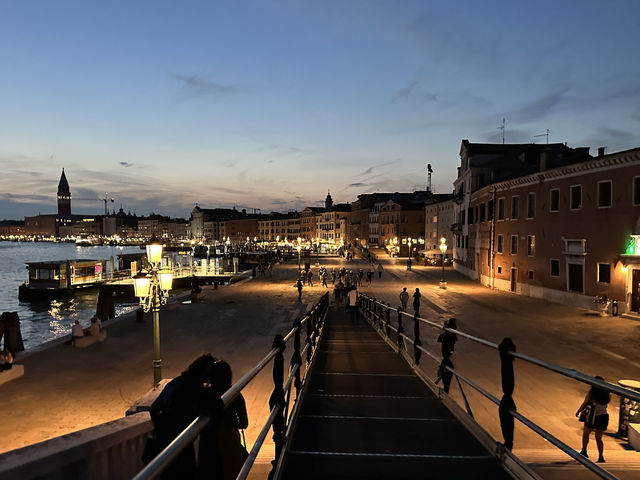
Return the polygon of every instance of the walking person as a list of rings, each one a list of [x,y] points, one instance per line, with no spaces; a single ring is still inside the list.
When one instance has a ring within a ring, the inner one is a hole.
[[[356,286],[354,284],[350,289],[347,295],[347,309],[351,315],[352,323],[355,324],[357,320],[358,311],[357,292]]]
[[[298,301],[301,302],[301,298],[303,287],[303,286],[301,278],[298,278],[296,285],[298,292]]]
[[[419,313],[420,307],[420,302],[421,294],[419,290],[419,288],[416,288],[414,293],[413,296],[413,307],[415,314],[419,316],[420,312]]]
[[[363,269],[359,269],[358,274],[358,286],[362,286],[362,283],[364,275]]]
[[[383,267],[381,263],[378,263],[377,271],[380,279],[383,271]]]
[[[307,283],[309,287],[312,287],[313,285],[312,276],[313,278],[313,273],[311,269],[310,268],[307,274]]]
[[[400,298],[402,306],[402,310],[406,312],[407,310],[407,306],[409,298],[409,294],[406,287],[405,286],[400,294]]]
[[[328,288],[327,280],[327,276],[326,272],[323,272],[322,275],[322,286]]]
[[[367,272],[367,282],[368,286],[371,286],[371,284],[373,276],[374,273],[372,268],[369,268]]]
[[[607,428],[609,421],[609,415],[607,411],[607,406],[611,399],[611,395],[609,391],[603,389],[592,385],[589,391],[576,413],[580,421],[584,421],[584,427],[582,437],[582,449],[579,453],[588,459],[587,448],[591,432],[595,430],[595,438],[599,456],[597,462],[602,463],[606,462],[603,456],[604,445],[602,438],[604,432]],[[604,377],[597,376],[594,378],[604,381]]]

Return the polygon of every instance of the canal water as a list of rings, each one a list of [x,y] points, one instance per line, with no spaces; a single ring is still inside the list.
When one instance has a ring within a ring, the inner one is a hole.
[[[18,301],[18,286],[25,282],[28,276],[26,262],[77,259],[109,259],[112,255],[116,263],[118,254],[140,252],[140,248],[136,246],[119,247],[115,246],[101,246],[79,247],[72,243],[28,242],[16,242],[0,241],[0,313],[7,311],[16,311],[20,317],[22,334],[25,348],[29,349],[47,341],[69,333],[76,318],[85,326],[89,325],[91,316],[96,312],[97,288],[77,293],[73,296],[56,300],[26,301]],[[115,304],[116,316],[136,308],[134,304]]]

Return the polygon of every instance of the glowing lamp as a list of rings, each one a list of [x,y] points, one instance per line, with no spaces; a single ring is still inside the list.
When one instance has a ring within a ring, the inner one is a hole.
[[[173,272],[167,268],[166,270],[162,270],[158,271],[158,278],[161,290],[166,292],[172,289]]]
[[[161,241],[160,241],[154,236],[146,246],[147,258],[149,262],[153,264],[157,264],[161,262],[163,246]]]
[[[149,296],[151,283],[151,277],[141,273],[134,277],[134,286],[135,296],[141,298],[145,298]]]

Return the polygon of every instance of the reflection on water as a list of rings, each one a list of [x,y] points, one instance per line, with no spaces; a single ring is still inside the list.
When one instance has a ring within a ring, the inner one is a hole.
[[[91,316],[96,312],[97,289],[81,291],[70,297],[44,301],[32,301],[26,302],[18,300],[18,288],[27,278],[26,262],[75,259],[109,259],[112,255],[117,264],[117,254],[139,252],[139,247],[115,247],[109,246],[79,247],[71,243],[26,243],[0,242],[0,313],[4,311],[16,311],[20,317],[23,340],[27,349],[32,348],[43,342],[69,333],[74,320],[78,319],[85,327],[89,325]],[[130,311],[136,307],[131,304],[117,304],[115,308],[117,315]]]

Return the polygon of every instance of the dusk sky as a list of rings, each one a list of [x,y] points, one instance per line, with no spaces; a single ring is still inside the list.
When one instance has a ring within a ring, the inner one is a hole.
[[[410,190],[425,183],[425,164],[433,164],[433,190],[439,193],[452,192],[461,140],[501,143],[500,123],[506,118],[506,143],[544,141],[539,135],[550,129],[549,141],[593,148],[606,145],[608,153],[640,146],[640,61],[637,22],[640,17],[640,2],[634,1],[354,1],[138,1],[118,2],[1,0],[0,5],[0,219],[55,212],[55,189],[63,166],[71,186],[73,213],[100,213],[105,192],[115,199],[113,206],[141,214],[153,212],[187,217],[193,206],[259,208],[265,213],[319,205],[329,189],[335,202],[351,202],[361,193]]]

